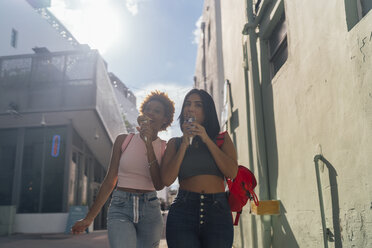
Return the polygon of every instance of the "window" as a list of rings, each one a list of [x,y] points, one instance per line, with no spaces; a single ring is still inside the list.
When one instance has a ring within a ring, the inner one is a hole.
[[[42,200],[41,212],[44,213],[58,212],[62,211],[63,187],[64,178],[65,156],[65,149],[66,145],[65,141],[66,133],[66,128],[62,127],[48,127],[45,132],[45,143],[44,172]]]
[[[14,172],[16,155],[17,129],[2,129],[0,132],[0,205],[12,205],[12,196],[13,184]]]
[[[211,39],[211,25],[209,22],[208,27],[208,47],[209,47]]]
[[[255,14],[257,15],[259,10],[261,6],[261,2],[263,1],[260,0],[256,0],[254,4],[254,5]]]
[[[17,47],[18,39],[18,34],[17,30],[13,29],[12,28],[11,37],[11,46],[15,48]]]
[[[274,77],[274,76],[286,61],[288,56],[287,37],[287,29],[285,19],[285,15],[283,12],[282,16],[279,21],[276,25],[272,33],[269,38],[268,42],[269,48],[269,58],[271,70],[271,76]]]
[[[361,7],[361,14],[363,18],[372,8],[372,1],[370,0],[359,0]]]
[[[65,142],[66,132],[64,127],[49,127],[47,128],[28,128],[25,132],[21,182],[20,197],[20,202],[18,208],[18,213],[43,213],[58,212],[62,211],[63,182],[64,178],[65,148]]]
[[[345,0],[345,6],[346,18],[348,30],[351,30],[372,8],[372,1],[370,0]]]

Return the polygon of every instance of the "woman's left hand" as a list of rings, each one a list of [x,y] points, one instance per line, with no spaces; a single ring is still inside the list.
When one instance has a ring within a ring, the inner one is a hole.
[[[191,124],[193,125],[193,128],[189,131],[191,131],[193,135],[198,136],[201,138],[204,143],[206,143],[206,142],[209,138],[209,137],[204,127],[201,125],[195,122],[195,123]]]

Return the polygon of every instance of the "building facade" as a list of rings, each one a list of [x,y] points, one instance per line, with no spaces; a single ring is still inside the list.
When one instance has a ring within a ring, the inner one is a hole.
[[[372,139],[371,119],[372,61],[372,20],[371,1],[320,1],[249,0],[245,1],[217,1],[221,11],[221,37],[224,79],[227,87],[224,95],[227,100],[227,129],[233,138],[238,154],[239,163],[245,165],[254,172],[258,180],[257,192],[261,200],[280,200],[280,215],[251,215],[247,205],[244,209],[239,226],[235,228],[234,247],[370,247],[372,243],[372,214],[371,210],[372,182],[371,170],[372,156],[369,150]],[[198,57],[196,74],[203,70],[201,60],[214,64],[207,56]],[[214,8],[215,1],[205,1],[204,14]]]
[[[224,73],[222,48],[221,27],[221,7],[219,1],[211,0],[207,0],[204,4],[204,12],[202,17],[200,31],[201,35],[198,47],[196,65],[196,69],[194,79],[194,87],[206,90],[211,95],[214,97],[219,120],[221,121],[221,114],[224,104],[223,100],[224,86]]]
[[[126,128],[129,133],[132,133],[136,132],[136,128],[134,127],[138,126],[137,119],[139,112],[136,107],[136,97],[130,89],[117,77],[114,73],[110,72],[109,75],[112,85],[114,89],[115,95],[118,102],[119,106]]]
[[[65,231],[69,207],[76,205],[91,205],[106,173],[114,140],[119,133],[127,133],[123,117],[126,109],[136,112],[134,94],[127,88],[127,95],[119,94],[113,83],[121,80],[107,71],[107,64],[96,50],[92,50],[86,45],[79,44],[63,25],[45,8],[50,5],[50,1],[4,1],[0,0],[0,31],[2,35],[0,41],[0,196],[1,216],[15,212],[14,221],[10,228],[1,221],[0,232],[6,229],[12,232],[31,233],[56,233]],[[94,229],[105,228],[107,204],[94,222]],[[125,100],[129,101],[123,106],[118,105]]]
[[[97,51],[91,50],[85,52],[77,51],[0,57],[0,129],[1,199],[0,205],[9,205],[16,206],[17,213],[15,219],[14,232],[63,232],[66,224],[68,208],[73,205],[91,205],[109,163],[112,145],[117,134],[126,132],[123,121],[106,68]],[[102,227],[104,221],[98,217],[96,227]],[[51,224],[50,217],[55,220]]]
[[[0,18],[1,16],[0,29],[1,36],[0,43],[0,56],[5,56],[34,53],[33,52],[32,48],[39,47],[46,47],[51,51],[55,52],[62,51],[74,50],[79,47],[79,45],[75,38],[66,30],[61,23],[57,24],[58,20],[45,8],[50,6],[46,3],[40,7],[44,7],[42,8],[34,9],[27,0],[8,1],[2,0],[0,2]],[[29,1],[32,2],[48,2],[47,1],[36,1]],[[41,14],[42,11],[44,15]],[[48,12],[50,16],[47,15]]]

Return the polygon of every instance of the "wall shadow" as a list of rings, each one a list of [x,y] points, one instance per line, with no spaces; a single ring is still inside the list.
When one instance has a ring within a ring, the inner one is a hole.
[[[282,202],[280,202],[280,206],[281,214],[277,216],[272,216],[272,225],[274,230],[272,238],[272,243],[273,247],[297,248],[301,247],[299,246],[290,226],[290,225],[286,217],[286,210]]]

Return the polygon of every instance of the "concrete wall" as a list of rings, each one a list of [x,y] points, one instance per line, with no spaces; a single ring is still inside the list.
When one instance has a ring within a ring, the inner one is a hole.
[[[229,115],[229,126],[228,130],[233,138],[236,148],[238,156],[238,163],[247,166],[255,173],[259,183],[256,192],[263,200],[260,188],[265,191],[265,184],[261,179],[267,176],[265,175],[258,176],[260,167],[256,166],[260,163],[259,152],[257,146],[256,119],[253,111],[254,107],[254,102],[249,82],[248,63],[244,57],[244,47],[246,46],[247,38],[241,35],[244,25],[247,21],[245,12],[246,6],[244,2],[240,1],[229,2],[225,1],[221,1],[222,37],[225,79],[229,80],[231,84],[231,96],[230,103],[231,107]],[[253,216],[249,213],[249,206],[244,208],[239,225],[234,228],[234,247],[263,247],[262,235],[264,226],[261,222],[261,218]]]
[[[261,199],[276,199],[281,201],[281,216],[253,216],[249,214],[249,207],[245,207],[240,225],[235,230],[234,247],[323,247],[322,225],[314,161],[314,155],[322,154],[328,162],[321,165],[320,179],[323,193],[326,225],[334,235],[333,242],[328,242],[329,247],[369,247],[372,243],[372,212],[371,207],[372,199],[371,170],[372,156],[370,150],[372,139],[372,13],[370,12],[348,32],[344,1],[326,1],[316,0],[311,2],[301,1],[272,1],[261,21],[256,46],[258,52],[259,72],[258,81],[253,81],[252,68],[247,66],[246,75],[242,64],[252,65],[252,61],[245,62],[243,48],[245,44],[249,46],[249,38],[241,34],[246,21],[246,7],[244,2],[228,1],[221,1],[221,13],[224,75],[230,81],[233,105],[229,118],[234,110],[238,112],[238,122],[230,120],[230,133],[235,136],[239,162],[253,169],[260,183],[256,191]],[[288,60],[271,80],[267,63],[267,38],[273,28],[275,15],[284,6],[287,24]],[[257,100],[260,96],[262,105],[260,110]],[[263,168],[267,164],[268,176]]]
[[[206,0],[203,9],[202,21],[205,25],[203,30],[198,49],[195,77],[196,77],[195,87],[206,90],[214,98],[219,120],[221,121],[221,114],[223,106],[224,73],[222,49],[221,28],[221,12],[220,1],[216,0]],[[202,68],[204,63],[205,69]]]
[[[371,174],[370,166],[372,159],[369,149],[371,145],[372,91],[371,54],[372,44],[370,43],[372,18],[371,12],[349,32],[347,30],[344,3],[335,1],[304,3],[285,1],[285,7],[288,23],[288,39],[289,55],[288,60],[271,82],[262,82],[265,120],[271,120],[265,122],[266,140],[270,172],[270,188],[271,196],[280,199],[287,212],[280,217],[274,217],[274,243],[281,244],[281,240],[287,236],[281,229],[286,218],[300,247],[318,247],[322,244],[320,216],[313,157],[320,152],[331,164],[321,175],[325,199],[326,217],[327,225],[335,235],[340,231],[337,243],[342,243],[346,247],[368,247],[372,242],[370,231],[372,227],[372,212],[370,208],[372,199]],[[328,13],[325,19],[324,12]]]
[[[73,46],[65,39],[61,37],[53,27],[45,20],[24,0],[8,1],[4,0],[0,0],[0,15],[2,19],[0,23],[0,33],[2,38],[0,40],[0,56],[23,54],[33,53],[32,48],[37,47],[47,47],[51,52],[71,50],[74,50]],[[13,48],[11,45],[11,34],[13,28],[18,31],[18,40],[17,47]]]
[[[13,228],[14,233],[62,233],[65,231],[68,217],[68,213],[45,213],[41,214],[16,214],[15,219],[14,230]]]

